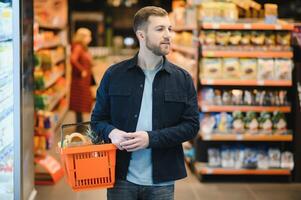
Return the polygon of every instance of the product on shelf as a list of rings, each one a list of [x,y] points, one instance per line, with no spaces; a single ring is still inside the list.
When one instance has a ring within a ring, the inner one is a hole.
[[[208,151],[208,165],[211,167],[217,167],[221,166],[221,157],[219,149],[215,148],[209,148]]]
[[[237,20],[238,18],[238,9],[235,4],[227,2],[202,2],[200,7],[199,8],[199,21],[208,22],[233,22]]]
[[[217,31],[216,34],[216,44],[219,45],[225,46],[229,44],[231,33],[230,31]]]
[[[227,79],[235,79],[239,78],[240,74],[240,70],[239,68],[240,64],[239,63],[239,59],[237,58],[224,58],[223,61],[223,77]]]
[[[216,120],[215,117],[209,114],[203,115],[200,113],[200,121],[201,133],[205,134],[206,135],[211,134],[216,124]]]
[[[252,44],[257,45],[264,45],[265,37],[265,36],[264,32],[260,31],[252,31],[251,34],[251,40]]]
[[[240,59],[240,70],[241,78],[244,79],[255,80],[257,75],[257,63],[256,59]]]
[[[292,60],[288,59],[275,59],[274,65],[275,69],[274,68],[275,74],[275,79],[278,80],[291,80],[292,78],[292,71],[293,65]]]
[[[243,45],[250,45],[251,43],[251,36],[252,38],[251,33],[250,31],[242,31],[242,37],[240,43]]]
[[[256,113],[251,111],[250,111],[246,113],[246,117],[244,119],[245,124],[245,128],[251,132],[249,133],[257,133],[259,126],[259,124],[257,120]]]
[[[233,31],[230,36],[229,40],[229,44],[232,45],[239,45],[242,39],[242,33],[239,31]]]
[[[203,76],[207,78],[220,78],[222,74],[222,64],[221,59],[217,58],[203,58],[201,61],[200,69],[201,75],[200,79],[202,79],[202,75]]]
[[[233,120],[231,115],[224,112],[221,113],[214,116],[216,117],[217,130],[221,132],[225,132],[230,129],[232,124],[232,120]]]
[[[203,31],[201,31],[200,40],[201,44],[210,45],[215,45],[216,43],[216,36],[215,31],[207,30]]]
[[[291,44],[291,33],[286,31],[280,31],[276,33],[276,38],[277,44],[286,46],[290,46]]]
[[[279,131],[287,130],[287,122],[286,122],[284,113],[279,112],[275,111],[273,114],[272,120],[273,124],[273,128]]]
[[[277,4],[273,4],[267,3],[265,4],[264,5],[264,11],[265,19],[265,23],[273,24],[277,23],[278,11],[278,6]]]
[[[244,120],[242,112],[238,111],[236,111],[232,113],[233,118],[233,122],[232,126],[234,131],[239,132],[243,131],[244,129]]]
[[[270,148],[268,151],[269,159],[269,167],[272,168],[280,168],[281,164],[281,153],[279,149]]]
[[[273,80],[274,78],[274,60],[272,59],[258,59],[258,71],[257,76],[258,74],[258,80]]]
[[[294,166],[294,158],[292,153],[287,151],[283,152],[281,154],[281,168],[287,168],[291,170],[293,170]]]
[[[267,45],[276,45],[276,37],[275,32],[271,31],[266,31],[265,34],[265,39],[264,43]]]
[[[259,117],[258,120],[259,124],[259,128],[264,131],[264,133],[268,134],[271,133],[272,133],[273,124],[272,122],[270,113],[266,112],[261,112]]]
[[[233,90],[232,91],[232,105],[242,105],[243,103],[243,92],[244,91],[235,89]]]
[[[294,166],[293,154],[289,151],[285,151],[281,153],[280,149],[276,148],[268,148],[259,146],[254,148],[249,147],[240,145],[230,146],[223,145],[221,148],[210,148],[207,150],[208,158],[208,167],[219,167],[231,169],[271,169],[275,168],[280,169],[280,168],[293,170]]]

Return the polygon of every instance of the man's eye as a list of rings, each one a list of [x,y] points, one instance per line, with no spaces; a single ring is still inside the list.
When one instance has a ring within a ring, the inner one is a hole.
[[[161,28],[157,29],[157,31],[164,31],[162,30],[164,29]]]

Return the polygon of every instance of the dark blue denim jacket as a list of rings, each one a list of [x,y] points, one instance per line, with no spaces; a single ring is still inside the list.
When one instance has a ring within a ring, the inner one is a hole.
[[[186,177],[186,173],[182,146],[182,142],[193,139],[196,135],[199,128],[197,98],[196,92],[190,75],[184,70],[171,63],[165,57],[162,68],[156,75],[153,84],[153,131],[148,131],[149,139],[149,148],[152,148],[153,182],[157,183],[175,180]],[[126,132],[135,132],[142,99],[145,77],[143,72],[137,64],[137,55],[131,59],[121,62],[110,67],[106,72],[97,91],[96,103],[91,117],[91,121],[98,121],[97,125],[95,129],[105,141],[109,142],[108,134],[115,128],[119,129]],[[116,179],[126,179],[129,163],[131,156],[131,152],[117,150],[116,165]]]

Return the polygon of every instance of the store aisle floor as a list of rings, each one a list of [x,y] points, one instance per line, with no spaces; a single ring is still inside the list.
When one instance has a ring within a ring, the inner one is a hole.
[[[241,183],[202,183],[192,174],[188,170],[189,174],[187,178],[176,182],[175,199],[178,200],[250,200],[271,200],[269,199],[278,200],[301,200],[301,184],[292,184],[288,183],[278,184],[280,183],[273,184],[251,183],[253,184]],[[73,192],[63,179],[53,186],[35,186],[38,192],[36,200],[55,200],[59,199],[68,200],[106,200],[106,190],[93,190],[85,192]],[[64,121],[64,123],[74,123],[74,115],[72,112],[68,112]],[[59,155],[55,152],[55,146],[50,150],[50,154],[59,159]],[[59,131],[53,143],[56,144],[59,139]],[[88,119],[88,115],[84,118]]]

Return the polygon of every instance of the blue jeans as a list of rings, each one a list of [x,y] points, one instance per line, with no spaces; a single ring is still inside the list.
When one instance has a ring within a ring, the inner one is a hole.
[[[135,184],[125,180],[117,180],[113,188],[107,190],[107,199],[110,200],[173,200],[174,198],[174,185],[162,186],[144,186]]]

